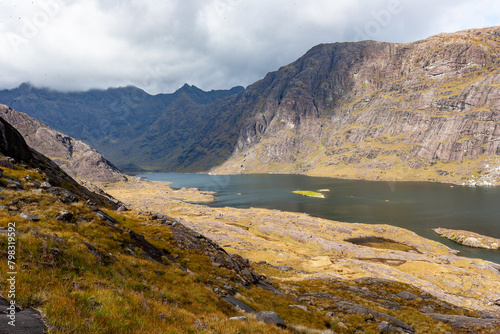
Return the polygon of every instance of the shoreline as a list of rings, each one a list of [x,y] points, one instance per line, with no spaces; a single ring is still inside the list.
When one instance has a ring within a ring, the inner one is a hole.
[[[214,241],[231,254],[237,254],[249,259],[253,263],[264,261],[274,266],[288,266],[296,270],[293,279],[328,276],[343,280],[357,279],[364,277],[378,277],[415,285],[427,292],[453,304],[500,316],[500,307],[490,303],[500,298],[500,265],[483,260],[458,256],[454,250],[440,243],[420,236],[406,229],[387,225],[344,223],[300,213],[258,208],[240,209],[227,207],[219,208],[185,202],[193,199],[186,196],[196,194],[194,190],[187,191],[183,200],[176,198],[174,192],[165,192],[170,188],[159,181],[136,182],[110,185],[102,187],[106,192],[138,211],[160,212],[176,219],[184,225]],[[349,241],[368,237],[383,239],[409,247],[410,251],[405,251],[358,245]]]
[[[384,179],[376,179],[356,177],[342,176],[316,175],[307,173],[289,172],[290,173],[282,172],[252,172],[246,173],[242,172],[238,173],[229,173],[207,172],[198,172],[194,173],[182,172],[143,172],[135,174],[126,174],[131,177],[137,177],[137,175],[162,173],[169,174],[169,173],[176,174],[191,174],[200,175],[223,176],[253,175],[299,175],[317,178],[325,178],[343,180],[373,182],[386,182],[409,183],[415,182],[416,183],[438,183],[452,186],[475,187],[500,187],[500,179],[493,184],[466,184],[463,180],[457,181],[430,180],[416,179],[394,179],[390,178]],[[160,181],[164,183],[169,181]]]

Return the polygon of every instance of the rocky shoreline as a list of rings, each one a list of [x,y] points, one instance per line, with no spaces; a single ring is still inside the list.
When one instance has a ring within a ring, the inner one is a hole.
[[[459,230],[440,228],[436,228],[438,229],[433,229],[434,232],[443,237],[462,245],[474,248],[481,248],[485,249],[498,250],[500,247],[500,239],[498,239],[486,236],[473,232],[463,230]]]
[[[500,317],[500,293],[500,265],[482,260],[459,257],[455,251],[440,243],[423,238],[410,231],[392,226],[345,223],[312,217],[304,214],[254,208],[247,209],[223,208],[213,208],[203,205],[187,203],[188,195],[181,200],[175,198],[165,184],[145,181],[109,184],[103,190],[135,209],[166,213],[180,223],[213,240],[231,254],[236,254],[248,259],[253,263],[265,262],[275,267],[287,267],[288,280],[300,280],[314,278],[325,278],[343,280],[354,280],[366,277],[375,277],[410,284],[448,303],[487,314],[491,316]],[[382,245],[365,246],[356,244],[355,239],[375,238],[406,246],[410,250],[387,249]]]

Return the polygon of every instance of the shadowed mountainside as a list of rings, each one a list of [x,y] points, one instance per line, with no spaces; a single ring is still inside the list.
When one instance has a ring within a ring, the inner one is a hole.
[[[199,111],[200,107],[217,100],[240,92],[243,88],[238,86],[230,90],[214,90],[206,93],[194,86],[185,85],[173,94],[160,94],[153,96],[135,87],[112,88],[105,90],[90,90],[86,92],[59,92],[41,88],[36,88],[28,84],[22,84],[19,88],[0,91],[0,102],[14,109],[25,113],[67,135],[89,144],[100,152],[123,171],[159,170],[174,169],[178,163],[177,155],[188,155],[195,143],[201,141],[206,132],[208,114]]]

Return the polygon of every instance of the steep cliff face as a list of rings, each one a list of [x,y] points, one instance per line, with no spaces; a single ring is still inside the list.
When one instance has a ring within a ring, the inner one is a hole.
[[[60,197],[64,201],[87,200],[99,206],[116,209],[122,203],[103,193],[103,195],[97,194],[78,184],[74,179],[62,170],[59,166],[42,154],[28,146],[22,135],[9,123],[0,116],[0,155],[3,156],[0,160],[0,166],[11,169],[20,168],[31,168],[35,169],[41,173],[46,184],[42,185],[39,183],[38,187],[43,187],[48,191]]]
[[[229,160],[212,172],[297,172],[317,175],[374,179],[399,179],[438,180],[456,182],[475,182],[481,174],[490,173],[488,177],[482,176],[485,182],[497,183],[500,148],[500,100],[499,77],[500,28],[488,28],[436,35],[425,40],[406,44],[394,44],[368,41],[356,43],[325,44],[316,46],[295,62],[267,75],[264,79],[249,87],[242,97],[250,97],[248,116],[240,129],[234,153]]]
[[[0,105],[0,116],[16,128],[22,134],[28,145],[51,159],[55,162],[67,173],[73,177],[89,181],[110,182],[115,182],[126,179],[125,175],[120,172],[116,167],[107,160],[98,152],[87,144],[56,131],[40,121],[34,119],[26,114],[16,111],[4,105]]]

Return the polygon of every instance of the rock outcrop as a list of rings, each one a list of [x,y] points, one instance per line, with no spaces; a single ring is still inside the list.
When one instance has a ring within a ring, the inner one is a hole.
[[[500,249],[500,239],[493,238],[469,231],[449,229],[441,228],[433,229],[433,231],[443,237],[465,246],[476,248],[480,248],[496,250]]]
[[[37,169],[44,175],[45,181],[38,186],[40,188],[45,188],[50,192],[59,197],[63,201],[71,201],[75,198],[85,199],[100,206],[116,208],[119,206],[119,201],[113,199],[108,196],[102,196],[92,192],[79,184],[56,164],[52,161],[27,145],[23,137],[15,128],[2,118],[0,116],[0,155],[6,156],[6,159],[2,159],[5,163],[14,165],[14,163]]]
[[[47,125],[25,114],[14,110],[4,105],[0,105],[0,116],[16,128],[22,134],[28,145],[48,157],[55,162],[66,172],[73,177],[79,179],[102,182],[114,182],[126,180],[126,176],[119,171],[113,164],[104,158],[101,154],[91,147],[83,142],[65,135],[51,128]]]

